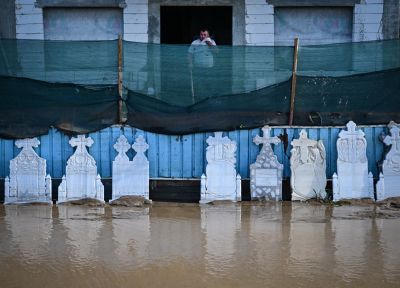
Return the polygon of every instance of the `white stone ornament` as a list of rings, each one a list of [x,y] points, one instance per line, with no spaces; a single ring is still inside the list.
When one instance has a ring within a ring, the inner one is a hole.
[[[258,135],[252,141],[257,145],[263,144],[261,151],[256,159],[256,162],[250,165],[250,182],[251,198],[253,199],[282,200],[282,177],[283,165],[278,160],[272,149],[271,144],[279,144],[281,140],[277,137],[270,137],[270,127],[265,125],[262,129],[263,133],[263,138]]]
[[[235,163],[236,165],[236,151],[237,149],[236,142],[231,140],[227,137],[222,137],[223,132],[215,132],[215,137],[210,136],[206,141],[208,145],[206,152],[207,165],[206,170],[206,175],[203,174],[201,178],[201,198],[200,203],[205,203],[217,200],[222,200],[241,201],[241,178],[239,174],[236,174]]]
[[[300,133],[300,138],[296,139],[291,142],[292,147],[290,160],[291,168],[291,177],[290,182],[292,190],[292,202],[297,200],[304,201],[315,197],[320,198],[325,198],[326,194],[325,190],[326,184],[326,152],[322,140],[316,141],[317,140],[308,139],[306,130],[302,129]]]
[[[94,159],[88,152],[86,147],[90,147],[93,143],[92,137],[87,138],[83,135],[79,135],[75,138],[71,138],[69,142],[72,147],[77,147],[73,155],[67,160],[66,175],[62,176],[62,181],[58,189],[58,203],[86,198],[93,198],[104,202],[104,187],[101,181],[101,177],[97,173],[97,167]]]
[[[122,196],[142,196],[147,199],[149,199],[149,162],[144,153],[146,152],[149,147],[143,135],[139,135],[132,146],[132,147],[136,152],[136,154],[131,162],[126,154],[126,153],[131,147],[124,135],[121,135],[118,139],[114,146],[118,153],[118,154],[113,162],[112,181],[113,194],[112,201]]]
[[[24,139],[15,141],[15,145],[22,150],[14,159],[10,160],[10,177],[5,177],[5,204],[16,203],[42,202],[51,203],[52,191],[51,175],[46,175],[46,160],[38,156],[32,147],[39,147],[40,141],[36,138],[32,138],[30,139]]]
[[[377,201],[383,200],[387,198],[394,197],[400,197],[400,132],[399,125],[393,122],[390,122],[394,125],[389,126],[390,130],[390,134],[385,137],[383,141],[385,145],[392,146],[386,156],[382,166],[382,173],[380,173],[376,188],[377,188]]]
[[[337,172],[333,176],[333,200],[337,201],[341,199],[350,199],[373,198],[373,178],[372,173],[368,173],[368,162],[366,154],[367,143],[364,132],[360,130],[356,130],[356,125],[352,120],[346,124],[347,130],[340,131],[337,143],[338,158],[337,161]]]

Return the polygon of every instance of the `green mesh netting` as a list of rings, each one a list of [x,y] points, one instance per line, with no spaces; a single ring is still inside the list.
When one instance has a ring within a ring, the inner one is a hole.
[[[97,130],[110,125],[120,123],[119,115],[125,115],[127,124],[141,129],[168,134],[185,134],[194,132],[251,128],[266,125],[287,125],[290,104],[291,80],[294,48],[290,47],[233,46],[196,47],[195,51],[187,45],[164,45],[123,42],[123,110],[118,104],[118,41],[66,41],[4,40],[0,41],[0,136],[21,138],[45,133],[50,125],[72,133],[83,133]],[[400,121],[400,77],[400,40],[304,46],[299,48],[294,125],[344,125],[349,119],[361,124],[386,124],[391,120]]]

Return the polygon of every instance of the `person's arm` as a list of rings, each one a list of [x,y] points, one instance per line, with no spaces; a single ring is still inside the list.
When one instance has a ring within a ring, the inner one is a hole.
[[[211,48],[211,51],[214,52],[218,52],[218,49],[216,44],[215,41],[210,38],[207,38],[203,41],[205,41],[209,48]]]

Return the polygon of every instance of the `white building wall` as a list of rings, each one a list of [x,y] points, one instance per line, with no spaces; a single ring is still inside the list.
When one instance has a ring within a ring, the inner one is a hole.
[[[353,41],[356,42],[378,40],[383,39],[382,29],[383,25],[382,21],[383,9],[383,4],[384,0],[362,0],[360,4],[356,4],[354,8],[353,35]]]
[[[264,0],[245,0],[246,9],[245,16],[245,21],[246,45],[274,45],[274,6],[269,4]],[[362,0],[360,4],[356,4],[354,8],[353,25],[353,40],[354,42],[378,40],[383,39],[382,30],[383,0]]]
[[[15,0],[16,28],[16,39],[44,39],[43,16],[43,10],[40,8],[36,8],[34,4],[37,0]]]
[[[273,6],[268,4],[265,0],[245,0],[245,41],[247,45],[265,45],[270,46],[274,45],[274,10]]]
[[[264,0],[245,0],[245,40],[247,45],[274,45],[274,7],[270,5]],[[382,39],[382,28],[383,0],[362,0],[360,4],[356,4],[354,8],[353,37],[353,41],[366,41]],[[43,18],[43,9],[34,7],[36,0],[15,0],[16,24],[16,35],[17,39],[44,39]],[[148,42],[148,0],[126,0],[127,7],[123,10],[124,24],[124,39],[129,41],[142,42]]]
[[[126,0],[127,5],[123,12],[124,24],[124,40],[148,43],[148,0]]]

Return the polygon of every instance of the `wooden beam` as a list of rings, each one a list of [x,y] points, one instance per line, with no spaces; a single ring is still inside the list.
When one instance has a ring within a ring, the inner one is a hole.
[[[299,39],[295,37],[294,41],[294,45],[293,64],[292,76],[291,91],[290,107],[289,122],[289,126],[292,126],[293,124],[294,111],[295,105],[296,85],[297,78],[296,77],[297,72],[298,54]]]
[[[123,52],[123,47],[122,36],[123,35],[119,34],[118,39],[118,90],[119,98],[118,109],[118,113],[119,123],[121,124],[125,122],[123,118],[122,108],[123,104],[123,72],[122,68],[123,62],[123,56],[122,58]]]

